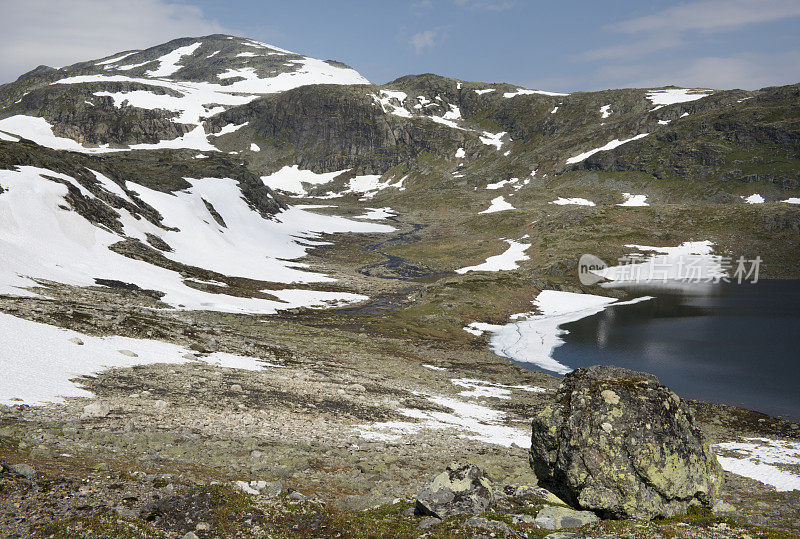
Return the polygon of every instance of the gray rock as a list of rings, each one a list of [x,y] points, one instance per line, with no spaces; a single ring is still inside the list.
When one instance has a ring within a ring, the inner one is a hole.
[[[158,399],[160,400],[156,400],[153,404],[153,407],[157,409],[163,410],[169,407],[169,403],[163,400]]]
[[[265,497],[270,498],[274,498],[280,496],[284,491],[282,483],[278,481],[269,481],[265,482],[265,486],[260,490],[260,494]]]
[[[110,407],[108,403],[101,401],[94,401],[84,407],[81,416],[82,419],[89,418],[99,418],[106,417],[110,412]]]
[[[126,356],[131,357],[138,357],[138,354],[130,350],[124,349],[120,349],[122,350],[118,350],[119,353]]]
[[[77,345],[83,345],[84,343],[81,339],[77,337],[72,337],[74,338],[70,338],[69,341],[70,342]]]
[[[719,500],[713,505],[712,510],[715,513],[732,513],[737,511],[736,507],[729,503],[722,500]]]
[[[535,416],[532,423],[532,444],[529,459],[540,483],[574,507],[594,511],[605,517],[650,519],[684,513],[690,503],[711,507],[722,481],[722,470],[686,405],[652,375],[614,367],[595,367],[572,371],[565,376],[556,395],[555,405],[548,406]]]
[[[440,523],[441,519],[434,517],[427,517],[419,520],[417,524],[420,528],[427,530]]]
[[[35,479],[37,475],[35,469],[31,466],[27,464],[13,464],[5,466],[12,472],[25,477],[28,479]]]
[[[537,526],[547,529],[558,530],[565,528],[573,528],[580,527],[586,524],[598,522],[600,519],[593,513],[589,511],[578,511],[570,508],[559,506],[545,506],[537,515],[534,522]]]
[[[301,493],[297,491],[292,491],[292,492],[288,494],[287,499],[301,501],[307,501],[309,498]]]
[[[509,516],[515,524],[534,524],[536,519],[532,515],[524,514],[513,514]]]
[[[510,530],[509,526],[505,522],[489,520],[481,517],[471,517],[465,521],[465,525],[476,528],[480,528],[488,530],[493,530],[508,531]]]
[[[476,466],[451,464],[446,470],[434,478],[432,482],[420,492],[416,498],[416,510],[420,514],[444,518],[453,515],[467,513],[478,514],[488,509],[493,500],[493,494],[488,480],[483,472]]]
[[[181,539],[199,539],[197,535],[193,532],[190,531],[183,535]]]

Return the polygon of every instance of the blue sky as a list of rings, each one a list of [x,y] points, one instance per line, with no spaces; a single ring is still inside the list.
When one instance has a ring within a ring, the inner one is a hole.
[[[723,88],[749,88],[800,82],[800,0],[701,0],[644,2],[627,0],[545,2],[537,0],[513,0],[319,1],[105,0],[17,1],[0,0],[0,32],[5,36],[0,48],[0,81],[6,81],[42,63],[57,66],[110,54],[119,50],[144,47],[182,36],[221,32],[248,36],[308,55],[347,62],[375,83],[383,83],[405,74],[431,72],[468,80],[512,83],[534,88],[568,91],[671,84]]]

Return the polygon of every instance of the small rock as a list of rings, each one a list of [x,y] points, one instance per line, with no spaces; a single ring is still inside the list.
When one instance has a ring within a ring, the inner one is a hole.
[[[420,520],[419,519],[418,526],[421,528],[426,530],[431,528],[441,522],[441,519],[434,517],[427,517]]]
[[[251,487],[249,483],[245,481],[234,481],[234,488],[238,489],[247,494],[254,495],[258,495],[259,491]]]
[[[472,465],[465,465],[451,464],[446,470],[434,478],[432,482],[419,493],[416,498],[416,507],[418,514],[446,518],[452,515],[468,513],[477,514],[486,511],[493,501],[493,494],[488,479],[479,467]]]
[[[493,530],[510,531],[509,526],[505,522],[489,520],[481,517],[471,517],[465,521],[465,525],[472,527]]]
[[[124,507],[116,507],[115,511],[119,517],[124,518],[137,518],[140,512]]]
[[[241,385],[239,384],[234,384],[230,386],[231,391],[238,393],[241,393],[243,390]]]
[[[522,514],[512,514],[511,517],[512,521],[516,524],[534,524],[536,519],[532,515]]]
[[[163,400],[156,400],[153,404],[154,408],[162,410],[167,408],[169,405],[169,403]]]
[[[131,357],[138,357],[138,354],[130,350],[124,349],[120,349],[122,350],[118,350],[119,353],[126,356]]]
[[[84,407],[81,416],[82,419],[89,418],[99,418],[106,417],[110,412],[110,407],[107,402],[99,401],[94,401]]]
[[[211,529],[211,525],[208,523],[204,522],[200,522],[196,524],[195,529],[198,531],[208,531]]]
[[[81,339],[77,337],[74,337],[69,339],[69,342],[73,343],[77,345],[83,345],[84,343]]]
[[[268,498],[274,498],[280,496],[284,491],[282,483],[278,481],[269,481],[271,482],[266,482],[265,486],[260,491],[261,495]]]
[[[538,526],[547,529],[559,530],[565,528],[570,528],[579,527],[591,523],[599,522],[600,519],[593,513],[589,511],[578,511],[566,507],[554,506],[547,506],[537,513],[534,523]]]
[[[181,539],[199,539],[198,537],[195,533],[190,531],[183,535]]]
[[[19,475],[23,476],[28,479],[36,479],[36,473],[35,469],[31,466],[27,464],[12,464],[6,466],[10,471]]]
[[[309,498],[301,493],[297,491],[292,491],[287,497],[287,499],[301,501],[307,501]]]

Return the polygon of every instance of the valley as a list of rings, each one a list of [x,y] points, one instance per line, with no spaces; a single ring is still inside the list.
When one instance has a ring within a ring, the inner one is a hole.
[[[800,268],[800,85],[754,91],[662,87],[568,94],[414,74],[377,87],[341,62],[317,60],[245,38],[211,34],[56,69],[41,67],[0,88],[0,256],[0,461],[29,464],[34,473],[0,474],[0,534],[68,536],[122,526],[142,536],[313,536],[336,532],[351,537],[372,526],[386,536],[418,536],[426,532],[411,510],[415,495],[452,461],[474,463],[487,472],[506,513],[542,505],[512,493],[537,484],[528,460],[532,416],[552,403],[569,358],[551,368],[561,326],[639,297],[623,288],[581,284],[577,270],[580,255],[591,253],[613,266],[629,254],[678,253],[703,266],[709,280],[730,273],[729,260],[761,258],[761,279],[798,279]],[[719,403],[689,400],[698,424],[727,465],[720,507],[699,517],[650,522],[604,521],[584,531],[633,537],[673,537],[689,529],[692,537],[791,537],[800,530],[800,427],[796,421]],[[200,496],[194,509],[152,509],[151,504],[189,494]],[[435,524],[432,536],[459,537],[471,534],[458,519]],[[525,520],[508,524],[515,536],[545,536]],[[516,320],[531,333],[504,338],[501,330]],[[789,444],[778,461],[765,458],[772,445]]]

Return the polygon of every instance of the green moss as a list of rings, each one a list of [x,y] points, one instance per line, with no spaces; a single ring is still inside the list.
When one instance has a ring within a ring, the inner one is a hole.
[[[145,539],[170,537],[167,533],[139,519],[123,519],[109,512],[89,517],[73,517],[56,521],[42,526],[37,530],[36,535],[55,539],[73,539],[77,537],[94,538],[104,538],[135,537]]]

